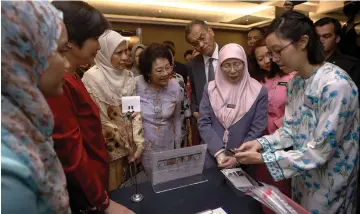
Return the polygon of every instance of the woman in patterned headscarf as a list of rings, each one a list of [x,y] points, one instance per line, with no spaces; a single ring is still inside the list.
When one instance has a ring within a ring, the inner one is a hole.
[[[26,209],[26,213],[70,213],[68,194],[66,190],[66,181],[62,167],[53,148],[53,141],[51,136],[53,128],[53,117],[51,111],[46,102],[44,96],[55,96],[62,93],[63,71],[68,64],[66,60],[60,53],[64,51],[67,40],[67,33],[62,18],[62,13],[57,10],[48,2],[9,2],[2,2],[1,9],[1,56],[1,131],[2,197],[2,212],[7,213],[23,213]]]
[[[139,60],[141,53],[145,50],[146,46],[142,44],[136,44],[132,49],[131,56],[133,59],[133,63],[132,72],[134,76],[135,77],[141,75],[140,73],[139,66]]]

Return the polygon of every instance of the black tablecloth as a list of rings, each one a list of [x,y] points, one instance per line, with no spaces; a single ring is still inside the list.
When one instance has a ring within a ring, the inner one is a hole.
[[[144,195],[144,200],[139,203],[133,203],[130,199],[135,190],[135,187],[124,188],[111,192],[111,199],[127,207],[138,214],[192,214],[209,209],[214,209],[221,207],[229,214],[235,214],[239,213],[244,214],[257,214],[262,213],[260,205],[255,199],[240,192],[235,192],[226,182],[225,178],[218,169],[210,169],[204,171],[203,175],[207,178],[207,182],[194,185],[161,193],[155,193],[150,183],[139,184],[139,192]]]

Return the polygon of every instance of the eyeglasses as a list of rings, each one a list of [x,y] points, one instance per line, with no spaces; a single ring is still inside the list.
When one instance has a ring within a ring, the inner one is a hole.
[[[157,69],[153,70],[157,73],[161,73],[161,74],[165,73],[169,73],[173,71],[173,66],[169,66],[171,65],[168,66],[155,68]]]
[[[236,62],[232,64],[228,63],[225,63],[221,65],[222,70],[225,70],[223,71],[228,72],[232,70],[232,68],[236,70],[240,70],[243,66],[245,64],[240,62]]]
[[[267,57],[274,58],[280,58],[281,56],[282,51],[283,51],[288,47],[294,43],[295,42],[290,42],[290,43],[286,45],[282,48],[279,50],[274,52],[274,51],[269,52],[267,53]]]
[[[198,38],[193,42],[189,43],[195,48],[199,48],[201,46],[200,44],[205,42],[206,41],[208,36],[208,32],[204,32],[200,34],[199,38]]]

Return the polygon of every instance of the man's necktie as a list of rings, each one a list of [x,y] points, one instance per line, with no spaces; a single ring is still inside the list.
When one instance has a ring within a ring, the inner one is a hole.
[[[213,79],[214,81],[214,74],[215,76],[214,71],[213,62],[212,64],[213,60],[213,58],[211,58],[207,61],[209,62],[208,69],[208,82],[212,81]]]

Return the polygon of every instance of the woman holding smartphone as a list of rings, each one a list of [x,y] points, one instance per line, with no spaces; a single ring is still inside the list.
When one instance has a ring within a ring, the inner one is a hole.
[[[236,155],[238,161],[244,164],[265,164],[273,179],[277,181],[292,178],[292,198],[303,207],[313,213],[355,213],[356,207],[356,188],[358,176],[359,156],[359,114],[358,91],[354,83],[345,71],[333,64],[324,62],[323,49],[319,40],[312,22],[309,18],[299,12],[288,12],[273,21],[269,28],[266,43],[273,55],[280,58],[284,65],[298,71],[297,75],[289,81],[287,88],[287,99],[282,127],[272,134],[247,142],[240,146],[239,151]],[[283,149],[293,146],[292,150],[287,151]]]

